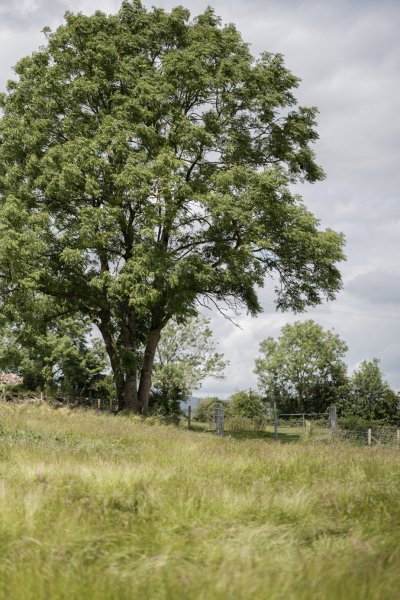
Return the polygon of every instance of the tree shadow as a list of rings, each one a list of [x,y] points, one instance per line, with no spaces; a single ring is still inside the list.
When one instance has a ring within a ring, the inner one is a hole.
[[[264,439],[270,441],[274,441],[274,432],[262,430],[257,431],[251,430],[237,431],[229,430],[225,430],[224,437],[229,437],[240,440],[259,439]],[[280,432],[278,434],[278,441],[282,443],[290,443],[297,442],[301,439],[302,431]],[[189,431],[200,433],[207,433],[216,436],[215,429],[211,429],[209,425],[192,423]]]

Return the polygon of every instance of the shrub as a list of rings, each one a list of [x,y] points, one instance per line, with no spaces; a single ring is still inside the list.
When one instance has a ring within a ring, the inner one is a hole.
[[[230,396],[227,412],[227,418],[238,416],[244,417],[250,419],[265,418],[265,407],[259,394],[252,392],[248,393],[245,391],[238,391]]]
[[[389,425],[388,424],[385,419],[371,419],[371,420],[356,416],[352,415],[350,416],[346,416],[339,419],[339,425],[341,428],[353,430],[356,429],[361,429],[376,428]]]
[[[217,397],[207,397],[201,399],[197,407],[195,417],[197,421],[207,423],[213,422],[214,418],[214,413],[216,403],[221,403],[226,407],[226,401],[222,401]]]

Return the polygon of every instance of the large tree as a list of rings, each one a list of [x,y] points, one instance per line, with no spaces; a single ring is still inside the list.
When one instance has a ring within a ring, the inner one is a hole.
[[[195,313],[198,302],[247,308],[253,315],[261,311],[256,292],[267,274],[274,275],[278,307],[299,310],[333,296],[341,286],[337,262],[343,259],[341,236],[330,230],[319,231],[318,223],[289,185],[302,179],[311,183],[324,177],[310,146],[316,139],[316,108],[297,107],[293,92],[300,80],[284,67],[282,56],[265,53],[255,60],[233,25],[223,25],[210,8],[192,21],[188,11],[180,6],[169,13],[157,8],[146,10],[139,0],[124,1],[118,13],[110,16],[98,11],[92,16],[66,13],[65,24],[53,32],[46,30],[47,43],[15,66],[16,81],[10,81],[1,101],[3,114],[0,124],[0,294],[4,306],[17,305],[28,298],[34,303],[43,297],[52,298],[59,311],[87,315],[101,331],[111,363],[120,405],[142,413],[147,412],[154,358],[162,329],[174,315],[180,318]]]
[[[260,356],[256,360],[255,372],[258,376],[259,385],[269,401],[276,401],[280,410],[287,412],[320,412],[326,410],[328,406],[339,398],[347,382],[346,367],[343,358],[347,350],[347,346],[334,331],[326,331],[318,324],[311,320],[303,322],[297,322],[284,326],[278,339],[270,337],[260,343]]]

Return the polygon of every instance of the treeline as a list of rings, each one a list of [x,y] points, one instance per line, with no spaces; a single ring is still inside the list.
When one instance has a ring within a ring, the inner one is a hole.
[[[225,404],[227,416],[238,416],[255,419],[270,412],[275,404],[280,413],[325,413],[331,404],[336,404],[340,417],[348,422],[364,420],[370,422],[397,424],[400,418],[399,407],[399,395],[392,389],[382,373],[378,359],[364,360],[350,375],[344,360],[348,345],[333,331],[327,331],[312,320],[285,325],[278,339],[270,337],[260,343],[260,356],[256,359],[254,370],[258,377],[259,393],[242,391],[233,394]],[[207,421],[217,398],[209,398],[201,401],[198,411],[198,419]]]
[[[254,370],[258,378],[258,392],[238,391],[225,403],[227,416],[257,419],[271,413],[273,406],[281,413],[325,413],[331,404],[337,404],[340,417],[348,419],[361,419],[383,423],[399,423],[399,396],[390,386],[382,373],[378,359],[365,360],[350,375],[344,360],[348,347],[334,331],[326,330],[312,320],[285,325],[277,339],[269,337],[261,342],[259,355],[255,361]],[[42,390],[48,395],[82,398],[100,398],[106,400],[117,397],[115,386],[103,341],[93,336],[93,329],[86,319],[69,319],[37,320],[19,327],[3,324],[0,337],[0,370],[6,373],[15,373],[22,376],[24,390]],[[217,352],[209,321],[204,316],[194,316],[181,323],[173,319],[164,329],[158,347],[152,375],[152,387],[149,404],[151,413],[178,420],[181,414],[181,407],[208,376],[222,380],[227,362],[221,353]],[[201,402],[196,416],[201,420],[210,421],[217,398],[213,397]]]

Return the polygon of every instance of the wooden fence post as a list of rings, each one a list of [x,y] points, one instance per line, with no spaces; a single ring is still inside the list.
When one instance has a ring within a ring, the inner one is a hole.
[[[102,412],[101,411],[101,399],[98,399],[97,404],[98,413]]]
[[[191,420],[192,416],[191,412],[192,408],[189,404],[188,409],[188,429],[192,428],[191,427]]]
[[[109,403],[110,410],[110,414],[114,413],[113,412],[113,401],[111,396]]]
[[[306,419],[305,421],[305,425],[306,437],[309,437],[311,430],[311,421]]]
[[[368,435],[367,433],[368,439],[368,446],[371,446],[372,444],[372,430],[370,427],[368,430]]]
[[[397,429],[397,445],[400,446],[400,429]]]
[[[330,408],[330,427],[332,432],[336,432],[337,428],[337,412],[336,405],[332,405]]]
[[[216,426],[216,432],[218,436],[224,436],[224,407],[222,403],[218,403],[215,405],[214,414],[214,418]]]
[[[278,417],[276,403],[274,400],[274,438],[275,442],[278,442]]]

